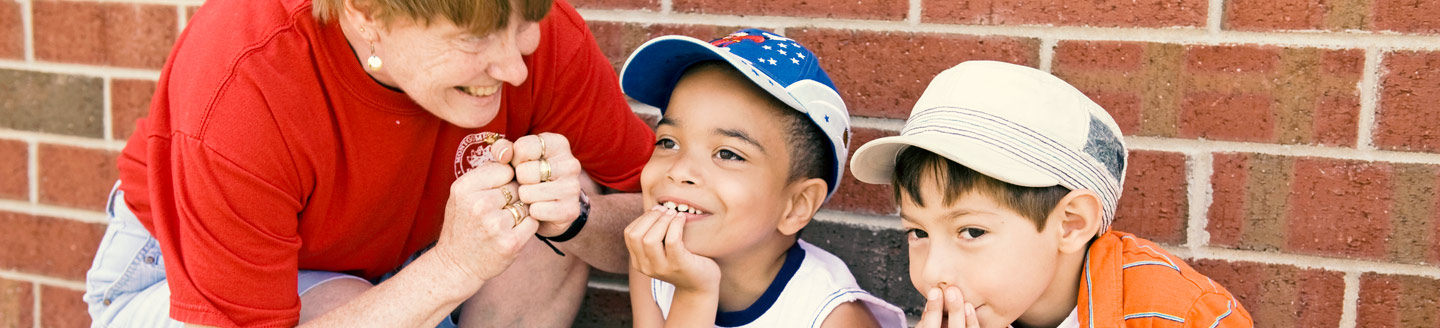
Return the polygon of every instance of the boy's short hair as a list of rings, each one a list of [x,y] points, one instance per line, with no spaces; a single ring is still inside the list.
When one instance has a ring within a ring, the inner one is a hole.
[[[1061,186],[1070,190],[1091,190],[1097,195],[1103,208],[1103,218],[1097,234],[1105,233],[1113,221],[1121,192],[1128,156],[1118,126],[1106,111],[1068,83],[1048,73],[1029,67],[994,61],[968,61],[946,70],[935,77],[915,105],[900,135],[877,139],[858,148],[850,168],[855,177],[862,182],[881,184],[892,181],[899,153],[906,148],[922,148],[996,180],[1023,187]]]
[[[1023,187],[997,180],[922,148],[914,147],[907,147],[897,156],[892,182],[895,200],[902,201],[902,193],[918,206],[925,206],[926,201],[939,201],[946,206],[953,205],[960,197],[972,193],[989,197],[1001,206],[1014,211],[1034,223],[1038,232],[1042,230],[1047,220],[1048,215],[1071,190],[1060,185],[1045,187]],[[926,199],[921,195],[921,191],[926,182],[936,183],[942,199]]]
[[[848,153],[850,131],[848,110],[828,75],[820,66],[816,55],[796,41],[768,31],[757,29],[745,29],[708,42],[684,36],[663,36],[649,41],[639,47],[627,60],[620,74],[622,91],[635,100],[665,111],[675,86],[684,74],[697,65],[707,65],[711,62],[723,63],[744,78],[752,82],[753,90],[780,105],[791,157],[790,181],[813,177],[823,179],[828,185],[826,200],[833,195],[838,187]]]

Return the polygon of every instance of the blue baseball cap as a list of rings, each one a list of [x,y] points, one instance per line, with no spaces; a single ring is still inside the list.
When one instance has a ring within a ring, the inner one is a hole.
[[[658,108],[664,114],[674,88],[685,71],[694,64],[706,61],[720,61],[728,63],[774,97],[794,109],[806,114],[825,134],[834,166],[828,168],[824,178],[829,185],[828,199],[836,190],[847,159],[850,130],[848,110],[828,74],[820,67],[818,59],[811,51],[793,40],[771,32],[758,29],[745,29],[708,42],[685,36],[664,36],[653,39],[640,46],[627,60],[620,74],[622,91],[635,100]]]

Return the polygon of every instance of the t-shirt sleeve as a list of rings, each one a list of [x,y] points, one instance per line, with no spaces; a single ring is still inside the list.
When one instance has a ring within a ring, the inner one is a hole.
[[[165,187],[173,196],[173,207],[155,218],[154,223],[166,262],[166,272],[171,292],[171,317],[183,322],[222,326],[267,327],[296,325],[300,304],[296,291],[298,253],[301,243],[297,230],[297,216],[303,205],[297,171],[264,97],[250,80],[236,78],[211,108],[189,112],[204,113],[201,117],[184,118],[186,126],[171,134],[169,157],[170,179]]]
[[[539,60],[551,60],[552,69],[543,71],[549,76],[536,77],[550,84],[537,87],[539,108],[532,131],[560,133],[568,138],[573,153],[593,180],[608,187],[623,191],[639,191],[639,175],[653,150],[654,133],[630,108],[618,84],[618,77],[582,20],[564,2],[558,1],[542,31],[542,41],[558,48],[549,56]]]

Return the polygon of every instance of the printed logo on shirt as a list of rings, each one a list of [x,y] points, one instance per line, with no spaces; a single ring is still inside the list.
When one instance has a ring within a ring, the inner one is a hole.
[[[503,138],[505,135],[491,132],[479,132],[481,133],[470,134],[462,140],[457,148],[454,164],[455,176],[457,178],[479,166],[488,163],[495,162],[491,149],[494,143]]]

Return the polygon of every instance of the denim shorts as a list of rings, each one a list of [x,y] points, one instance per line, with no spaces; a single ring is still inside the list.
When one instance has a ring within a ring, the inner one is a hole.
[[[87,304],[93,327],[184,327],[182,323],[169,318],[170,292],[165,276],[164,261],[158,242],[143,226],[125,204],[118,181],[110,193],[106,208],[108,226],[86,277],[83,299]],[[298,274],[297,295],[302,295],[311,288],[328,281],[338,279],[349,279],[366,280],[356,276],[336,272],[300,270]],[[442,321],[439,328],[454,327],[453,317]]]

